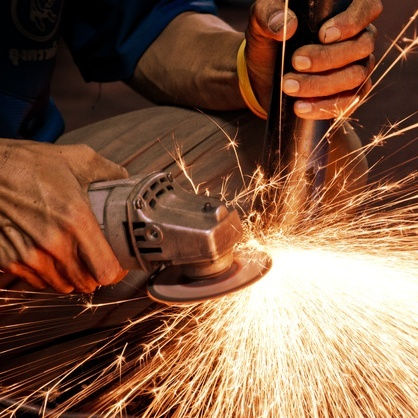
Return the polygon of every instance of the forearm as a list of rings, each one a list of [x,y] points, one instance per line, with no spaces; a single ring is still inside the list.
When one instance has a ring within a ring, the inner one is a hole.
[[[214,110],[232,110],[246,107],[239,92],[236,65],[236,58],[238,49],[244,37],[243,33],[238,32],[217,17],[212,15],[188,12],[180,15],[174,19],[148,49],[138,62],[133,76],[129,83],[133,88],[155,102],[162,104],[173,104],[198,107]]]

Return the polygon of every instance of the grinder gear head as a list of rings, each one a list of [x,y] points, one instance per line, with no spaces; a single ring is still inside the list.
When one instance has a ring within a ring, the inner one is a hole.
[[[217,199],[197,195],[187,192],[175,182],[170,174],[160,172],[146,175],[139,175],[126,179],[92,184],[88,192],[92,208],[103,232],[122,266],[127,269],[142,269],[151,275],[147,283],[148,294],[154,299],[166,303],[185,303],[204,300],[225,294],[244,286],[263,276],[270,262],[264,254],[255,261],[244,262],[243,257],[234,252],[234,246],[242,238],[242,228],[238,213],[233,209],[229,209]]]

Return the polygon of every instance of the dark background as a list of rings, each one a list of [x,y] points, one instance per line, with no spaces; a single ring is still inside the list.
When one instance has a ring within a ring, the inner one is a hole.
[[[60,44],[56,70],[52,87],[53,96],[66,121],[67,131],[119,114],[154,105],[133,91],[122,82],[108,83],[85,83],[73,62],[64,44]],[[375,91],[373,97],[356,112],[354,117],[358,132],[365,143],[390,122],[395,122],[417,111],[418,107],[418,56],[415,52],[396,66]],[[418,143],[416,129],[402,136],[391,139],[384,146],[374,149],[369,158],[371,164],[385,157],[383,163],[375,169],[375,174],[380,175],[391,167],[396,167],[395,176],[401,176],[418,168],[418,163],[416,159],[405,164],[404,162],[418,156]],[[383,0],[385,10],[376,22],[379,32],[375,56],[379,59],[415,10],[416,6],[415,0]],[[231,1],[219,3],[219,15],[237,29],[243,31],[246,27],[250,1],[230,0]],[[385,61],[382,68],[387,67],[396,54],[392,53]],[[416,123],[418,118],[416,114],[407,124]],[[413,33],[413,28],[409,32],[409,38]],[[403,147],[408,142],[409,146]]]

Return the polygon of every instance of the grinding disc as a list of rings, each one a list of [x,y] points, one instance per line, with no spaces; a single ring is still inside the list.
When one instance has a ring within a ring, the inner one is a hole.
[[[270,257],[264,251],[257,254],[251,253],[251,257],[246,254],[237,252],[234,256],[234,260],[229,270],[208,278],[191,278],[184,275],[180,266],[170,266],[159,273],[148,281],[147,290],[149,296],[155,301],[167,304],[184,304],[203,301],[219,297],[243,288],[251,284],[261,278],[269,271],[272,262]]]

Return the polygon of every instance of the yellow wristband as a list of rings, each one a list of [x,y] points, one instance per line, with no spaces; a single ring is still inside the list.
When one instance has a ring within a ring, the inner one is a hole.
[[[249,109],[257,116],[263,119],[267,119],[267,113],[259,103],[253,92],[249,78],[248,73],[245,56],[245,52],[246,40],[244,39],[241,44],[238,51],[237,58],[237,71],[239,83],[239,88],[243,99]]]

